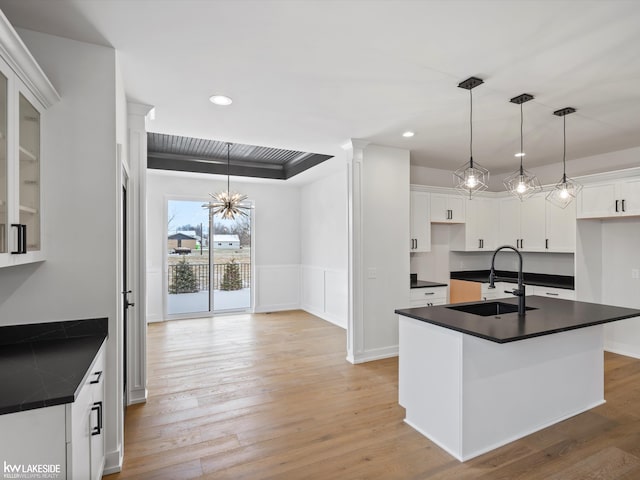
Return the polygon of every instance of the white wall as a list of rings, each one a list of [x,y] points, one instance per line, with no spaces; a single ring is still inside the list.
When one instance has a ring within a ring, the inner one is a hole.
[[[411,273],[416,273],[419,280],[431,281],[445,283],[449,283],[451,267],[450,266],[450,253],[449,230],[450,226],[441,224],[431,224],[431,252],[410,253],[410,265]],[[474,268],[464,268],[471,271]]]
[[[614,218],[603,220],[578,220],[578,249],[576,259],[576,289],[579,300],[640,309],[640,279],[632,278],[632,269],[640,269],[640,251],[637,246],[640,235],[640,218],[636,217]],[[605,325],[605,350],[640,358],[640,317],[615,322]]]
[[[566,162],[567,175],[572,178],[623,169],[629,168],[638,167],[640,155],[640,147],[626,149],[593,156],[570,160]],[[562,175],[562,168],[561,155],[558,162],[550,165],[530,168],[530,171],[537,176],[542,185],[551,185],[557,183],[560,179]],[[491,176],[490,187],[490,191],[504,191],[503,179],[512,172],[508,172],[503,174],[495,174]]]
[[[354,222],[359,222],[361,229],[361,243],[353,246],[355,255],[360,255],[361,269],[354,281],[361,283],[362,299],[360,324],[356,324],[351,335],[357,337],[356,343],[361,345],[362,351],[355,351],[350,360],[356,362],[366,361],[396,355],[398,350],[398,320],[394,310],[409,304],[409,268],[408,245],[410,217],[410,170],[408,150],[372,145],[364,147],[361,174],[360,191],[361,209],[359,218],[354,217]]]
[[[301,307],[307,311],[344,328],[347,328],[348,302],[348,281],[347,258],[348,254],[347,209],[347,171],[345,162],[344,169],[301,187],[300,210],[301,274]]]
[[[262,312],[300,308],[300,190],[298,186],[288,185],[282,181],[246,180],[233,177],[231,181],[232,190],[248,195],[250,200],[254,202],[254,237],[255,251],[254,257],[256,277],[255,282],[255,312]],[[210,200],[209,194],[226,189],[226,177],[198,174],[147,170],[147,321],[161,321],[166,318],[163,310],[164,278],[166,274],[164,263],[164,250],[166,243],[165,206],[168,196],[206,202]]]
[[[25,30],[17,30],[21,37],[60,94],[61,101],[49,109],[43,117],[44,127],[42,131],[43,157],[42,189],[45,208],[44,239],[47,251],[47,260],[39,265],[21,266],[0,270],[0,325],[34,323],[98,317],[108,317],[110,335],[107,348],[106,398],[114,400],[107,402],[106,450],[108,454],[118,449],[116,437],[117,377],[117,264],[117,191],[118,170],[116,162],[116,73],[115,50]]]
[[[410,184],[453,188],[453,172],[449,170],[445,170],[421,166],[415,165],[410,165]]]
[[[640,269],[640,218],[630,218],[626,219],[613,219],[602,222],[602,303],[640,309],[640,280],[632,278],[631,269]],[[640,317],[632,319],[614,322],[605,326],[605,349],[640,358]]]

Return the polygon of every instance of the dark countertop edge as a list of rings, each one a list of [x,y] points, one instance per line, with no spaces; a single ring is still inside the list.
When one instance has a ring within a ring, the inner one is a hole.
[[[40,341],[55,340],[69,338],[76,338],[80,337],[108,335],[108,318],[104,317],[96,318],[49,322],[0,326],[0,346]]]
[[[501,339],[483,335],[477,332],[467,330],[429,319],[406,313],[406,309],[396,309],[394,313],[420,321],[465,334],[500,344],[511,343],[517,341],[549,335],[604,324],[620,320],[637,317],[636,314],[625,315],[605,320],[590,322],[584,324],[554,329],[548,331],[522,335],[506,339]]]
[[[448,284],[444,283],[419,280],[415,283],[411,283],[410,286],[411,289],[418,288],[442,287],[448,287]]]
[[[524,281],[526,285],[551,287],[571,290],[575,290],[575,277],[563,275],[555,275],[524,272]],[[471,270],[469,271],[454,271],[450,272],[450,279],[463,280],[482,283],[488,283],[490,270]],[[517,283],[517,272],[496,270],[496,281],[512,283]]]

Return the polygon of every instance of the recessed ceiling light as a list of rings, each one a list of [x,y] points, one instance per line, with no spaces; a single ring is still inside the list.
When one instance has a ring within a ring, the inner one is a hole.
[[[231,104],[233,100],[229,97],[224,95],[212,95],[209,99],[210,101],[216,105],[223,106],[227,106]]]
[[[402,135],[403,137],[408,138],[412,137],[416,134],[412,131],[405,131]]]

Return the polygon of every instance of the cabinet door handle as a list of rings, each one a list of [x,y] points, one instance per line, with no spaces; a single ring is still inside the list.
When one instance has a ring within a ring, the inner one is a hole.
[[[479,241],[478,248],[482,248],[482,241],[481,239],[477,240]]]
[[[615,212],[619,212],[619,200],[616,200],[615,203]]]
[[[26,224],[11,224],[11,226],[17,228],[17,250],[12,251],[11,254],[27,254],[27,228]]]
[[[546,295],[553,296],[559,296],[559,293],[547,292],[546,291]]]
[[[622,199],[621,202],[621,208],[622,212],[626,212],[625,207],[625,199]]]
[[[545,239],[545,249],[549,249],[549,239]]]
[[[436,293],[434,292],[425,292],[425,295],[433,295]]]
[[[91,436],[100,435],[103,427],[103,420],[102,415],[103,417],[102,401],[94,402],[94,403],[91,409],[92,412],[95,411],[97,412],[97,425],[91,429]]]
[[[91,375],[95,375],[96,377],[96,378],[88,383],[92,384],[96,384],[100,383],[101,377],[103,373],[102,371],[97,371],[99,372],[95,372]]]
[[[520,239],[520,248],[523,248],[523,239]]]

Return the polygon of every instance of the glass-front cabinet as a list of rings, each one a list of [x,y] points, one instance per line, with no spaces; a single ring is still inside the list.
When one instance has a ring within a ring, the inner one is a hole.
[[[2,32],[7,34],[6,21],[0,14],[0,267],[4,267],[41,261],[45,259],[45,246],[43,242],[43,225],[42,156],[42,127],[47,108],[59,100],[59,96],[29,52],[25,50],[22,42],[5,42]],[[26,77],[25,71],[33,73],[34,77]]]
[[[8,250],[8,172],[7,118],[8,106],[7,104],[8,96],[8,78],[0,71],[0,254],[7,254]]]
[[[40,113],[32,103],[20,92],[19,97],[19,178],[18,185],[19,212],[18,233],[17,238],[21,243],[22,253],[41,251],[40,200]]]

